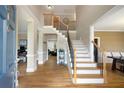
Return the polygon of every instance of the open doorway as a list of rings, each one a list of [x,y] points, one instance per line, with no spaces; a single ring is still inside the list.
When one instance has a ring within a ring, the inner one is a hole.
[[[51,40],[53,39],[47,41],[47,48],[48,52],[47,50],[48,61],[51,63],[52,62],[52,64],[56,64],[57,62],[56,63],[57,59],[57,51],[56,44],[57,40],[53,40],[55,39]],[[52,60],[53,60],[55,61],[51,61]]]
[[[58,41],[54,40],[48,40],[47,43],[48,55],[49,56],[57,56],[57,52],[56,43]]]
[[[18,63],[17,61],[18,69],[18,79],[20,79],[20,77],[25,75],[26,74],[27,62],[27,30],[26,32],[27,28],[26,25],[23,29],[25,29],[25,32],[22,33],[22,29],[21,27],[20,30],[18,32],[18,44],[17,53]],[[23,24],[19,25],[19,28],[21,25]]]
[[[56,45],[57,39],[57,34],[44,34],[43,37],[43,62],[45,62],[51,59],[52,58],[54,58],[55,63],[57,59],[57,49]]]

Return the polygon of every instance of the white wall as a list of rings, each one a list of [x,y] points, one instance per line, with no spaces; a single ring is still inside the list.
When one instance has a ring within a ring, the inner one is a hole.
[[[89,40],[89,35],[90,25],[91,25],[99,18],[105,13],[110,10],[113,6],[112,5],[106,6],[108,5],[79,5],[81,6],[77,6],[76,9],[76,16],[77,26],[76,31],[77,29],[77,38],[79,39],[81,37],[83,39],[84,43],[88,44]]]
[[[18,19],[19,29],[19,33],[25,33],[26,35],[27,31],[27,22],[26,21],[29,15],[33,17],[36,22],[37,23],[39,23],[36,25],[41,26],[45,25],[44,24],[44,19],[42,14],[41,7],[40,5],[30,5],[26,6],[24,5],[21,5],[17,6],[19,10],[18,15]]]

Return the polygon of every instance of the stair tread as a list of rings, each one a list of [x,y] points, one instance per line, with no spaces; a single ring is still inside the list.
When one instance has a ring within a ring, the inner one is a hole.
[[[100,70],[96,67],[77,67],[77,70]]]
[[[95,67],[76,67],[77,70],[101,70],[99,68]],[[73,69],[73,68],[72,67],[72,69]]]
[[[83,52],[88,53],[90,52],[87,50],[76,50],[76,52],[85,53]]]
[[[77,78],[103,78],[103,75],[101,74],[77,74]]]
[[[85,49],[89,49],[86,47],[76,47],[76,50],[80,49],[78,50]]]
[[[71,43],[75,46],[76,45],[82,45],[83,46],[85,44],[81,43]]]
[[[79,59],[84,58],[90,58],[90,56],[89,55],[85,56],[81,55],[83,56],[76,56],[77,59],[81,58]]]
[[[80,62],[77,61],[76,63],[87,64],[85,63],[92,64],[97,64],[94,62],[85,62],[87,61],[82,62],[84,61]]]
[[[90,54],[88,52],[84,52],[82,53],[80,52],[75,54]]]

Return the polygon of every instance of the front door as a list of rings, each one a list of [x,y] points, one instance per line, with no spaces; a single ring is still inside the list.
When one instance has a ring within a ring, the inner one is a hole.
[[[11,25],[13,25],[12,20],[8,20],[6,14],[7,16],[8,10],[8,6],[0,6],[0,87],[3,88],[8,88],[15,87],[15,71],[16,73],[15,67],[16,54],[15,52],[16,50],[15,43],[16,40],[15,35],[16,37],[15,32],[15,28]],[[11,7],[9,7],[9,9],[14,9]],[[11,17],[12,19],[12,14],[11,15],[10,19]],[[10,12],[12,13],[12,11]]]

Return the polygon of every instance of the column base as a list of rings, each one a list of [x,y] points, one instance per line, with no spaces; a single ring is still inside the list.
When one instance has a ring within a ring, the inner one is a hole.
[[[30,54],[30,56],[28,53],[27,58],[27,67],[26,72],[32,72],[36,71],[37,67],[37,58],[36,57],[38,56],[34,55]]]
[[[27,67],[26,72],[33,72],[37,69],[32,68],[28,68]]]

